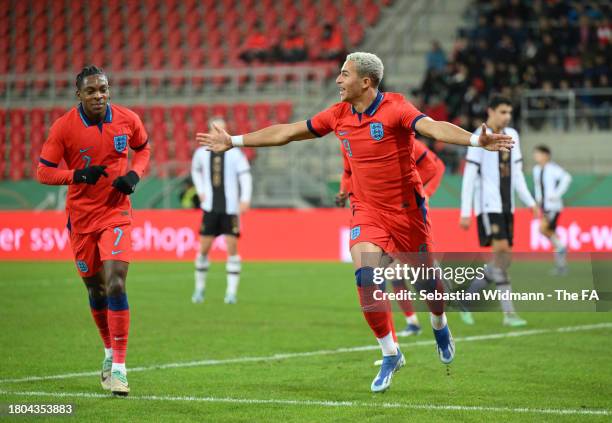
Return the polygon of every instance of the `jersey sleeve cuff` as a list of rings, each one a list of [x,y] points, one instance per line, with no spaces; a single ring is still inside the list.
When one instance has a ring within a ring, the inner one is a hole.
[[[50,167],[58,168],[58,164],[44,159],[45,158],[39,157],[39,162],[44,165]]]
[[[426,151],[424,151],[419,158],[416,159],[415,164],[417,164],[424,159],[428,152]]]
[[[310,132],[314,135],[319,138],[323,136],[317,132],[313,127],[312,124],[311,119],[308,119],[307,122],[307,126]]]
[[[421,119],[427,117],[427,115],[425,114],[421,114],[419,115],[413,119],[411,126],[412,129],[415,133],[416,131],[416,123]]]
[[[132,150],[135,151],[139,151],[145,148],[149,142],[148,138],[144,143],[139,146],[136,147],[132,147]]]

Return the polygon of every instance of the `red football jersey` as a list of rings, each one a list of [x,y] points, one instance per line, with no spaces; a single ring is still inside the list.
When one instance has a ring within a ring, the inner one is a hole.
[[[90,122],[80,105],[70,110],[56,121],[52,126],[41,153],[38,174],[39,180],[43,183],[69,185],[66,203],[69,229],[78,233],[89,233],[108,226],[131,223],[131,204],[129,196],[121,193],[111,186],[114,179],[128,173],[128,147],[136,151],[131,169],[142,177],[150,155],[147,134],[139,117],[132,111],[124,107],[108,104],[104,121],[97,124]],[[83,183],[77,184],[72,183],[74,170],[95,165],[106,165],[107,177],[102,176],[94,186]],[[68,170],[52,169],[57,168],[62,159],[66,162]]]
[[[438,187],[445,171],[445,166],[441,159],[422,142],[418,140],[415,140],[413,155],[415,161],[416,167],[422,181],[426,195],[430,197],[434,194]]]
[[[371,105],[362,113],[357,113],[351,105],[345,102],[338,103],[314,116],[307,124],[312,133],[319,137],[334,131],[341,143],[350,165],[353,202],[361,202],[374,208],[389,211],[395,211],[418,208],[416,195],[424,196],[421,180],[416,170],[413,149],[415,137],[415,125],[418,120],[426,116],[417,109],[400,94],[387,92],[383,93],[379,92]]]
[[[441,159],[422,142],[415,138],[413,154],[415,160],[416,168],[424,187],[425,194],[430,197],[435,193],[440,183],[445,171],[445,166]],[[341,178],[340,191],[347,193],[351,192],[351,173],[350,164],[346,152],[342,152],[344,164],[344,170]]]

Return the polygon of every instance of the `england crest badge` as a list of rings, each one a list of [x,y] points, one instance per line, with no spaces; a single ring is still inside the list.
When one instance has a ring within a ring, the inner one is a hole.
[[[126,148],[127,144],[127,135],[116,135],[118,136],[114,136],[113,141],[114,139],[114,145],[115,149],[118,153],[122,153]]]
[[[382,123],[376,122],[372,123],[370,123],[370,133],[372,138],[376,141],[377,141],[381,140],[384,136],[384,132]]]

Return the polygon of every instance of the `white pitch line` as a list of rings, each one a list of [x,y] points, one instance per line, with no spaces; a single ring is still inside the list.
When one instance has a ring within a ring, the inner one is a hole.
[[[366,346],[341,348],[330,350],[321,350],[305,352],[287,353],[274,354],[269,356],[241,357],[225,359],[213,359],[170,363],[147,366],[129,368],[130,373],[164,369],[198,367],[242,363],[278,361],[285,359],[316,356],[321,356],[364,351],[379,350],[379,345],[368,345]],[[510,338],[555,333],[560,333],[612,328],[612,323],[604,323],[573,326],[550,329],[537,329],[480,335],[455,338],[455,342],[470,342]],[[29,376],[21,378],[7,379],[0,379],[0,383],[14,383],[65,379],[99,375],[99,371],[92,371],[43,376]],[[425,340],[400,345],[404,347],[435,346],[435,340]]]
[[[457,411],[503,412],[541,414],[566,415],[601,415],[605,416],[612,415],[612,411],[604,409],[583,409],[523,408],[480,406],[406,403],[384,403],[349,401],[305,400],[277,399],[253,399],[243,398],[213,397],[177,396],[159,396],[153,395],[135,396],[131,395],[125,398],[134,401],[159,401],[176,402],[181,401],[190,402],[223,403],[258,405],[270,405],[314,406],[342,408],[355,407],[399,409]],[[80,392],[50,392],[28,391],[6,391],[0,390],[0,394],[7,395],[37,397],[72,398],[101,399],[108,399],[112,398],[110,394],[104,394]]]

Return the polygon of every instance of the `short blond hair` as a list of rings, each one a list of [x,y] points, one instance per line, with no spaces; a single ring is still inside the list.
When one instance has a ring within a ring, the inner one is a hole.
[[[373,53],[363,52],[355,52],[347,55],[346,60],[355,63],[357,72],[360,77],[366,77],[370,78],[375,88],[378,87],[383,78],[384,70],[384,66],[381,59]]]

